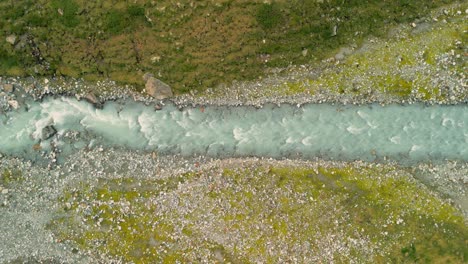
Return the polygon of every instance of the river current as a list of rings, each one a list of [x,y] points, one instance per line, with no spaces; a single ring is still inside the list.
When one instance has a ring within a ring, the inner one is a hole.
[[[166,105],[161,110],[136,102],[106,102],[101,110],[87,102],[68,97],[48,97],[40,102],[32,101],[18,109],[3,113],[0,117],[0,153],[17,156],[33,160],[52,149],[65,156],[81,148],[118,147],[136,150],[154,151],[163,154],[202,155],[221,157],[259,156],[276,158],[291,157],[310,159],[318,157],[328,159],[377,161],[390,160],[402,163],[453,160],[468,161],[468,105],[447,106],[403,105],[372,105],[356,106],[350,105],[310,104],[301,106],[283,105],[267,105],[259,109],[251,107],[228,107],[210,106],[179,109],[173,105]]]

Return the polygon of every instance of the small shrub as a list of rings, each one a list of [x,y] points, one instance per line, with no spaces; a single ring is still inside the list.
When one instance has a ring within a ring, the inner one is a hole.
[[[46,27],[48,24],[49,20],[45,17],[43,17],[37,14],[33,14],[27,17],[27,23],[29,26],[38,27]]]
[[[108,33],[113,34],[119,34],[123,32],[126,27],[128,23],[124,13],[118,10],[111,10],[107,15],[105,19],[106,21],[105,23],[106,29],[105,29]]]
[[[282,19],[282,15],[280,10],[277,4],[275,3],[271,3],[273,4],[262,4],[258,9],[256,15],[256,19],[259,24],[263,29],[268,30],[272,29],[276,27],[281,23]]]
[[[1,16],[7,20],[12,19],[10,20],[15,20],[23,16],[25,12],[26,11],[22,8],[16,7],[12,7],[4,11],[5,13]]]
[[[415,245],[413,244],[412,244],[409,246],[401,249],[401,251],[402,255],[407,259],[409,259],[415,261],[417,260],[416,249]]]
[[[136,5],[130,5],[127,10],[128,14],[133,18],[144,17],[145,15],[145,10],[142,6]]]
[[[7,70],[12,67],[17,66],[20,64],[17,57],[13,55],[8,54],[5,50],[1,49],[0,50],[0,72],[3,72]]]

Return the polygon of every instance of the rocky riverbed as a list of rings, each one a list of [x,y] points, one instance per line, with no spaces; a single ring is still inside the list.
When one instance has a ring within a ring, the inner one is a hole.
[[[154,154],[111,149],[83,150],[70,157],[63,165],[47,169],[22,160],[5,157],[0,159],[0,166],[3,170],[1,183],[0,256],[6,263],[30,261],[42,262],[57,261],[61,263],[122,262],[151,262],[192,261],[199,262],[226,261],[230,262],[287,261],[292,262],[337,261],[368,261],[414,259],[434,260],[442,256],[456,261],[464,259],[467,206],[456,202],[466,201],[468,167],[464,164],[449,163],[445,165],[422,164],[409,170],[390,164],[384,165],[361,162],[347,163],[318,160],[310,161],[259,159],[215,159],[203,157],[158,156]],[[420,182],[427,182],[433,190],[425,186]],[[435,242],[440,253],[434,251]]]

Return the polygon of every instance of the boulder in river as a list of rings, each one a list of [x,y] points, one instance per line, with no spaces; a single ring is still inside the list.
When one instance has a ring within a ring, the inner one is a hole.
[[[90,92],[84,98],[86,101],[94,105],[95,108],[101,109],[103,106],[98,99],[94,93]]]
[[[9,106],[16,110],[17,109],[19,108],[19,104],[18,101],[14,100],[9,100],[8,102]]]
[[[165,83],[160,80],[156,78],[151,74],[145,74],[143,78],[146,82],[145,89],[148,94],[153,97],[161,100],[173,96],[173,93],[171,87]]]
[[[53,125],[49,125],[45,127],[44,127],[41,132],[41,139],[43,140],[47,140],[54,136],[57,132],[57,131]]]

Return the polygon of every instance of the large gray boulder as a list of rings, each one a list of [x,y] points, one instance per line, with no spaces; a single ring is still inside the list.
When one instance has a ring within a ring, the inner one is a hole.
[[[165,83],[160,80],[155,78],[152,74],[145,74],[143,77],[146,82],[145,89],[148,94],[153,97],[160,100],[174,96],[171,87]]]
[[[41,139],[43,140],[47,140],[54,136],[57,132],[57,131],[53,125],[49,125],[45,127],[44,127],[41,132]]]

